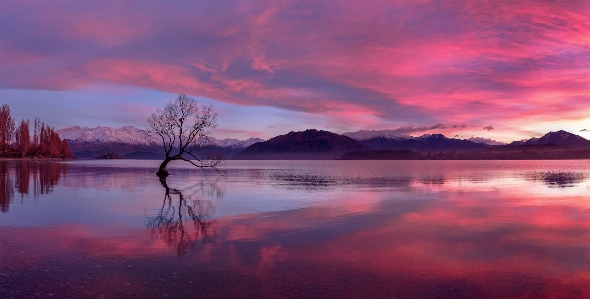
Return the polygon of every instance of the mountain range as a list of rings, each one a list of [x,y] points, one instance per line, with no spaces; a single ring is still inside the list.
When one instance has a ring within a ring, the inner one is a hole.
[[[223,153],[226,159],[337,159],[345,153],[359,151],[408,150],[420,153],[448,153],[452,152],[463,153],[478,151],[513,152],[526,148],[528,150],[538,148],[547,150],[547,145],[552,145],[554,149],[567,148],[590,148],[590,141],[578,135],[563,131],[550,132],[539,138],[517,141],[504,145],[490,144],[463,139],[448,138],[441,134],[427,134],[417,137],[407,136],[396,136],[367,134],[359,130],[362,134],[346,133],[359,138],[369,137],[365,139],[355,140],[354,138],[325,131],[311,129],[300,132],[292,132],[272,138],[267,141],[259,138],[250,138],[246,140],[230,139],[214,140],[214,144],[207,150]],[[120,157],[134,159],[162,159],[163,155],[159,138],[154,134],[147,131],[130,126],[120,128],[100,127],[92,128],[75,126],[57,131],[61,138],[67,140],[72,148],[74,155],[80,158],[95,158],[108,154],[115,154]]]
[[[584,158],[590,153],[590,142],[582,137],[562,130],[548,133],[541,137],[513,143],[506,145],[489,144],[462,139],[448,138],[441,134],[427,134],[417,137],[407,136],[379,136],[361,140],[355,140],[347,136],[335,134],[330,132],[314,130],[307,130],[302,132],[293,132],[275,137],[266,141],[253,144],[234,156],[234,159],[328,159],[343,158],[345,154],[358,153],[347,157],[354,159],[385,159],[389,156],[398,159],[514,159],[541,159]]]
[[[470,144],[468,140],[449,139],[441,135],[425,135],[415,138],[404,137],[400,138],[376,137],[360,142],[373,143],[373,150],[350,152],[343,155],[341,159],[350,160],[537,160],[560,159],[590,159],[590,142],[581,136],[561,130],[554,132],[550,132],[539,138],[535,138],[514,142],[507,145],[478,145]],[[416,145],[422,146],[427,145],[428,152]],[[440,151],[433,150],[440,149]]]
[[[67,139],[75,156],[81,158],[97,158],[107,154],[115,154],[120,157],[134,159],[163,159],[161,139],[157,135],[144,130],[129,126],[119,128],[101,127],[101,126],[93,128],[75,126],[56,131],[62,139]],[[253,144],[265,140],[258,138],[250,138],[246,140],[230,139],[213,140],[213,144],[209,150],[223,153],[227,159],[231,159],[236,153]]]

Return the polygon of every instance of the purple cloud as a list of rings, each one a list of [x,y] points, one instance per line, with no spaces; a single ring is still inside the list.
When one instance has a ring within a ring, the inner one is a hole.
[[[118,1],[83,1],[43,2],[3,1],[0,5],[0,89],[76,90],[104,82],[153,89],[169,93],[182,92],[232,104],[252,106],[267,106],[307,113],[328,115],[344,124],[356,119],[356,127],[382,127],[393,124],[414,124],[417,128],[431,123],[485,123],[500,121],[576,118],[590,100],[590,41],[590,6],[587,1],[556,2],[527,0],[519,1],[381,1],[344,3],[339,1],[276,1],[228,1],[224,2],[207,1],[170,3],[159,1],[124,2]]]

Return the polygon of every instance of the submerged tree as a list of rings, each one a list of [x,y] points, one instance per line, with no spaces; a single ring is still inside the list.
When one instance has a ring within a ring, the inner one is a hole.
[[[174,160],[182,160],[202,169],[208,168],[212,168],[216,170],[222,161],[220,154],[204,153],[203,149],[212,144],[211,129],[217,126],[217,113],[211,105],[205,105],[199,106],[197,102],[192,98],[181,93],[176,100],[168,103],[163,110],[159,110],[151,115],[148,121],[148,130],[154,133],[160,137],[165,151],[165,159],[161,164],[157,173],[158,176],[165,177],[169,175],[166,168],[168,163]]]

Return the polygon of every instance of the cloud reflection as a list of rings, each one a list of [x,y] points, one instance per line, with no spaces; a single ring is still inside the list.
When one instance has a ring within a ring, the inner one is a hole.
[[[323,170],[325,166],[315,164],[297,169],[291,163],[294,181],[277,175],[274,169],[229,169],[222,184],[216,184],[209,174],[180,169],[160,186],[157,180],[146,180],[143,174],[154,174],[146,169],[84,169],[72,164],[67,176],[71,190],[113,192],[122,191],[127,199],[137,193],[153,214],[148,216],[148,225],[124,226],[114,234],[103,234],[106,223],[100,225],[62,224],[50,227],[8,227],[0,229],[0,254],[12,263],[0,263],[3,284],[17,285],[25,281],[59,297],[69,294],[86,295],[66,283],[72,282],[97,296],[114,297],[131,292],[146,296],[197,294],[207,297],[271,297],[302,298],[321,294],[327,297],[399,297],[484,298],[590,296],[590,258],[586,252],[590,239],[590,211],[587,192],[572,188],[549,189],[544,180],[561,182],[560,177],[573,177],[575,186],[588,182],[585,175],[579,182],[571,167],[577,162],[539,162],[531,173],[531,165],[512,161],[484,164],[463,163],[449,164],[441,161],[428,164],[393,162],[394,170],[380,176],[407,178],[399,185],[371,184],[374,173],[357,173],[356,179],[339,169]],[[245,202],[262,200],[265,196],[273,196],[272,203],[281,207],[266,211],[244,208]],[[333,178],[330,185],[313,185],[313,192],[305,191],[306,180],[319,176]],[[319,197],[325,200],[285,207],[290,200]],[[226,204],[242,206],[225,208],[240,211],[229,215],[218,212]],[[95,174],[95,185],[87,185],[86,172]],[[4,293],[16,297],[20,288],[8,288]],[[114,181],[131,183],[137,181],[132,190]],[[45,283],[46,276],[32,273],[51,273],[51,285]],[[558,175],[544,173],[550,168],[559,169]],[[74,189],[76,175],[80,177],[80,189]],[[522,176],[535,172],[535,181]],[[153,204],[148,197],[155,194],[157,201]],[[110,207],[116,211],[123,203]],[[284,188],[289,183],[297,188]],[[101,188],[100,181],[110,188]]]

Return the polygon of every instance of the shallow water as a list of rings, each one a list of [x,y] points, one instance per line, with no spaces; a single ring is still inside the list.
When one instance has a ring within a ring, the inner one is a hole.
[[[559,161],[228,161],[220,173],[194,169],[180,163],[172,165],[170,177],[163,183],[154,175],[159,161],[112,160],[64,162],[0,161],[0,298],[52,297],[56,298],[79,297],[114,298],[126,297],[281,298],[495,298],[590,297],[590,162],[583,160]]]

